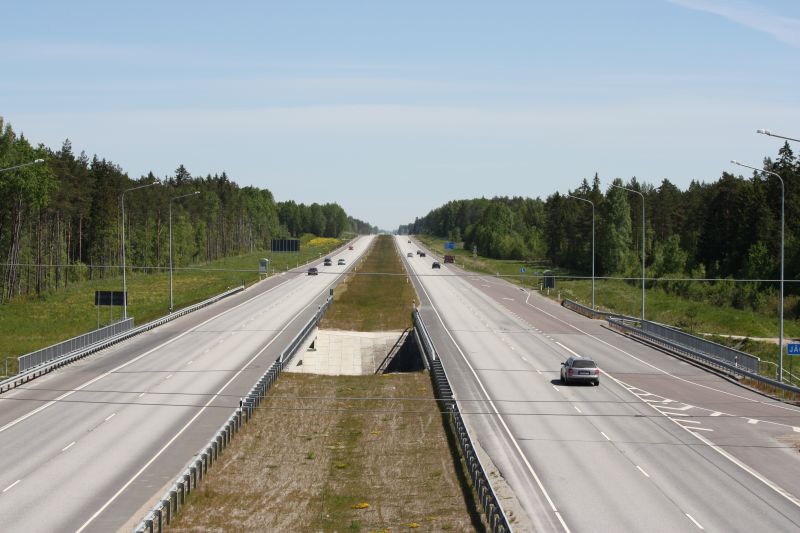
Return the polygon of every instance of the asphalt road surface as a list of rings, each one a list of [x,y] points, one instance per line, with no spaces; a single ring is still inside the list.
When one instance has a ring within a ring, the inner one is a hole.
[[[740,387],[731,381],[606,329],[601,321],[581,317],[533,291],[529,292],[499,279],[468,273],[450,264],[432,270],[433,256],[417,257],[418,243],[396,238],[420,294],[423,319],[431,333],[471,431],[506,480],[537,531],[607,532],[768,531],[800,531],[800,410]],[[560,384],[560,363],[573,354],[592,356],[602,369],[601,386]]]
[[[5,532],[108,531],[130,530],[239,404],[240,400],[325,299],[330,288],[370,244],[370,236],[356,240],[353,251],[344,250],[332,255],[334,267],[318,265],[321,274],[308,277],[303,269],[267,279],[234,296],[37,379],[0,396],[0,530]],[[335,266],[338,258],[346,259],[346,266]]]

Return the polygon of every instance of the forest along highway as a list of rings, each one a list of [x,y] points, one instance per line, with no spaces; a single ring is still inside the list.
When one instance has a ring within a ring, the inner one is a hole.
[[[236,295],[47,375],[0,396],[0,530],[12,532],[94,531],[107,532],[133,526],[145,512],[145,507],[162,494],[200,447],[204,446],[274,359],[325,299],[330,286],[365,252],[372,238],[363,237],[354,242],[354,251],[343,250],[329,257],[346,259],[346,266],[323,267],[319,261],[320,276],[307,276],[304,269],[268,279]]]
[[[397,242],[421,295],[421,313],[439,351],[470,430],[497,466],[539,531],[800,531],[800,459],[796,448],[800,435],[800,409],[760,396],[713,374],[602,328],[602,322],[584,318],[535,293],[524,291],[504,281],[470,273],[448,264],[437,270],[430,268],[435,257],[405,256],[422,247],[403,236]],[[559,382],[560,363],[575,353],[594,358],[603,371],[600,386],[564,386]]]

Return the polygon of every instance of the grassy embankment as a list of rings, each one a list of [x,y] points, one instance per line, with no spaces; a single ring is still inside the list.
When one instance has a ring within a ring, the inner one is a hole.
[[[420,528],[425,531],[457,531],[484,530],[459,461],[453,458],[428,373],[355,376],[326,376],[284,373],[252,420],[190,498],[171,531],[252,531],[387,532]],[[359,268],[338,290],[324,327],[366,330],[406,328],[409,324],[409,305],[415,295],[412,286],[406,283],[403,268],[390,237],[379,237]]]
[[[122,290],[121,274],[100,279],[73,283],[66,288],[38,297],[19,298],[0,305],[0,337],[3,341],[0,353],[0,376],[5,372],[5,358],[9,358],[9,374],[16,374],[16,357],[92,330],[98,326],[98,311],[94,303],[94,291],[99,290]],[[258,280],[258,262],[261,257],[271,258],[273,268],[279,272],[319,257],[337,246],[340,242],[326,241],[322,246],[303,246],[300,253],[282,254],[260,251],[175,270],[173,274],[174,306],[178,309],[206,299],[244,282],[249,285]],[[167,314],[169,305],[169,272],[153,274],[129,272],[127,278],[129,300],[128,315],[135,317],[136,324],[141,324]],[[109,307],[100,307],[100,326],[110,323]],[[113,307],[113,319],[121,319],[122,307]]]
[[[729,335],[749,337],[778,337],[778,313],[767,314],[683,298],[657,289],[647,289],[646,294],[646,313],[649,320],[681,327],[691,332],[718,335],[713,340],[727,344],[760,357],[765,361],[777,363],[778,345],[747,339],[738,339],[719,337]],[[494,275],[498,274],[511,282],[530,288],[538,288],[542,277],[534,275],[547,267],[525,265],[521,260],[498,260],[480,257],[473,259],[471,253],[462,248],[447,252],[457,256],[458,264],[468,270]],[[641,288],[620,280],[605,280],[597,279],[595,283],[595,300],[600,309],[639,317],[641,311]],[[570,280],[557,278],[557,289],[550,292],[550,297],[555,298],[560,293],[562,298],[567,298],[589,305],[591,301],[591,279]],[[434,252],[443,254],[443,243],[446,239],[424,235],[416,237]],[[800,320],[786,320],[784,325],[786,337],[800,337]],[[519,273],[522,266],[526,267],[527,273]],[[783,363],[788,365],[788,357]]]

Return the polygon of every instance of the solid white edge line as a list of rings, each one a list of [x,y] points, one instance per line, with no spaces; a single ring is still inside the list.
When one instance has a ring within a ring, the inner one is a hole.
[[[689,514],[687,513],[684,514],[701,530],[704,530],[703,526]]]
[[[13,483],[8,486],[4,489],[3,489],[2,493],[4,493],[8,491],[18,484],[19,482],[20,484],[21,479],[18,479]]]
[[[422,281],[420,285],[432,309],[439,320],[448,336],[451,340],[475,379],[511,442],[548,503],[551,509],[559,521],[566,533],[570,533],[570,530],[561,516],[540,479],[514,437],[501,414],[500,414],[479,377],[458,344],[450,333],[441,316],[432,301]]]
[[[311,302],[305,306],[285,324],[283,328],[260,350],[227,381],[189,421],[139,470],[97,511],[75,532],[80,533],[88,527],[94,519],[95,519],[123,493],[160,455],[188,428],[227,387],[231,383],[276,340],[289,326],[295,320],[313,304],[316,297],[313,297]],[[326,288],[327,289],[337,281],[344,273],[342,273],[333,280]],[[281,284],[261,294],[265,294],[283,284]],[[239,306],[227,310],[230,311]]]

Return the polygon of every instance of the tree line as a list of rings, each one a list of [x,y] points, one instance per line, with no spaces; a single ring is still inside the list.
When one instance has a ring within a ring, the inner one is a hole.
[[[632,179],[614,179],[613,184],[640,192],[645,198],[645,251],[648,285],[694,298],[753,308],[773,304],[775,283],[769,280],[779,280],[781,200],[781,184],[777,178],[760,171],[744,176],[724,171],[719,179],[711,183],[693,182],[683,191],[665,178],[658,186]],[[642,199],[637,195],[612,186],[603,191],[597,174],[592,180],[583,179],[579,186],[566,194],[554,193],[544,199],[496,197],[451,201],[399,229],[399,233],[425,233],[461,241],[468,250],[475,246],[481,255],[500,259],[545,260],[576,275],[588,275],[591,271],[592,205],[569,197],[575,196],[594,202],[596,231],[596,275],[635,278],[641,276],[642,226]],[[777,159],[765,158],[762,169],[779,174],[785,184],[785,279],[796,280],[800,271],[800,162],[787,142],[778,150]],[[790,283],[786,286],[789,294],[800,294],[800,287]],[[716,280],[710,283],[689,283],[686,278]]]
[[[104,158],[74,153],[69,139],[56,151],[42,145],[33,147],[23,135],[18,135],[0,116],[0,170],[41,158],[46,162],[0,173],[0,301],[21,295],[38,294],[84,279],[118,275],[121,262],[121,227],[125,223],[126,263],[152,272],[169,264],[169,212],[172,207],[174,263],[180,266],[268,248],[270,240],[277,237],[297,237],[309,233],[324,237],[338,237],[345,233],[369,233],[374,229],[367,223],[351,217],[336,203],[304,205],[292,201],[276,202],[270,190],[250,186],[241,188],[224,173],[194,178],[182,164],[173,174],[160,180],[151,173],[135,179],[128,176],[119,166]],[[155,186],[125,193],[125,221],[121,220],[121,197],[124,190],[158,182]]]

